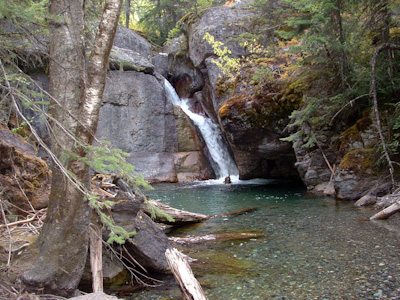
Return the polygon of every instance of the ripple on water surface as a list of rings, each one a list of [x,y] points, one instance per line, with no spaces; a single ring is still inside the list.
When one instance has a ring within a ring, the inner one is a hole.
[[[184,253],[199,260],[191,265],[209,300],[258,299],[400,299],[400,221],[397,217],[381,222],[364,221],[375,212],[365,209],[354,209],[350,203],[336,203],[333,199],[306,197],[303,189],[291,183],[270,181],[250,184],[220,185],[222,184],[158,185],[150,196],[174,207],[205,214],[214,215],[256,206],[258,210],[240,215],[211,219],[202,224],[179,229],[171,234],[178,236],[223,233],[234,231],[249,231],[263,233],[257,239],[213,241],[187,246],[178,246]],[[181,299],[179,290],[170,278],[167,284],[160,288],[135,293],[131,299]]]

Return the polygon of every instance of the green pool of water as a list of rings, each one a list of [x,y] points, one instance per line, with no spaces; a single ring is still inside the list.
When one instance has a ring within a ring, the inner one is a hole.
[[[375,212],[370,209],[354,209],[351,203],[338,203],[331,199],[306,196],[304,189],[292,183],[271,181],[265,182],[253,182],[253,184],[215,185],[206,183],[181,185],[181,184],[156,185],[155,190],[147,193],[153,198],[177,208],[210,215],[215,215],[255,206],[258,210],[244,214],[211,219],[201,224],[180,228],[170,234],[175,236],[196,235],[245,231],[258,233],[261,237],[244,240],[213,241],[187,246],[177,245],[180,250],[191,257],[198,260],[191,265],[209,300],[260,299],[400,299],[400,221],[397,216],[386,221],[374,222],[366,221]],[[181,299],[179,289],[172,278],[165,278],[166,284],[158,288],[138,292],[132,295],[132,299]]]

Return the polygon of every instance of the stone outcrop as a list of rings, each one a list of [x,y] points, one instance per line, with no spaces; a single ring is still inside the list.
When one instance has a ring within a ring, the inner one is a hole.
[[[234,7],[227,6],[210,8],[205,10],[197,15],[187,15],[181,21],[181,29],[185,34],[167,43],[164,49],[169,55],[169,79],[181,97],[193,98],[194,103],[218,122],[230,146],[242,179],[249,179],[258,177],[271,178],[289,178],[298,177],[298,173],[294,167],[295,157],[290,143],[281,141],[282,132],[289,121],[288,117],[289,112],[281,113],[271,99],[249,99],[241,93],[242,84],[226,79],[217,65],[212,62],[217,58],[211,45],[203,39],[207,32],[214,37],[216,41],[220,41],[232,51],[231,56],[236,57],[246,55],[246,50],[233,40],[241,34],[251,30],[246,20],[256,13],[247,7],[248,1],[242,1]]]
[[[372,121],[373,117],[372,113],[356,121],[356,122],[338,134],[331,130],[320,129],[314,132],[318,147],[304,148],[304,144],[300,142],[296,144],[294,148],[296,155],[296,166],[303,181],[309,190],[331,196],[335,196],[337,199],[346,200],[360,200],[357,204],[358,207],[374,201],[370,200],[382,196],[390,192],[391,185],[383,180],[379,175],[380,171],[376,163],[377,158],[374,155],[373,149],[377,147],[376,128]]]
[[[101,139],[110,141],[115,147],[120,148],[130,154],[128,161],[136,166],[137,171],[143,173],[144,177],[152,182],[166,182],[187,181],[210,177],[210,168],[199,147],[199,142],[184,115],[179,109],[174,107],[166,98],[163,86],[155,76],[137,71],[109,71],[107,84],[103,99],[103,104],[100,110],[100,120],[98,125],[97,136]]]
[[[174,107],[167,99],[165,94],[162,74],[166,75],[168,62],[166,54],[156,54],[150,64],[151,47],[149,43],[132,31],[119,27],[110,58],[110,70],[101,108],[97,134],[100,139],[108,140],[116,147],[121,149],[130,154],[128,161],[136,166],[136,171],[141,172],[149,182],[166,182],[189,181],[196,179],[210,178],[212,172],[210,166],[201,151],[201,143],[185,116],[179,109]]]
[[[154,74],[154,66],[148,60],[143,57],[138,53],[128,49],[125,49],[114,46],[111,51],[109,59],[110,65],[110,69],[114,70],[127,71],[133,71],[142,72],[148,74]]]

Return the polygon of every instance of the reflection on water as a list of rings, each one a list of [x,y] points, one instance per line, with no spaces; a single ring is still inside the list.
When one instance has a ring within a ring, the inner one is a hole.
[[[337,204],[333,199],[307,197],[304,190],[293,183],[270,181],[263,185],[259,182],[229,185],[208,183],[156,185],[150,196],[174,207],[204,214],[215,215],[250,207],[258,207],[256,211],[235,216],[211,219],[204,223],[176,230],[173,235],[224,233],[234,231],[251,231],[264,234],[260,238],[234,241],[208,242],[187,246],[177,246],[186,254],[197,260],[192,267],[206,294],[210,300],[259,299],[400,299],[400,238],[399,234],[400,222],[398,216],[383,222],[372,222],[366,221],[374,212],[366,209],[354,209],[350,203]],[[181,299],[179,290],[171,279],[167,279],[168,284],[161,288],[135,293],[131,299]]]

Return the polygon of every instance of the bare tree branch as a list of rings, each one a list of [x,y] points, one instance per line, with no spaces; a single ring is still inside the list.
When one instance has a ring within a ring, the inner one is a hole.
[[[400,50],[400,45],[385,43],[375,49],[374,55],[371,62],[371,68],[372,66],[371,75],[371,96],[373,100],[374,114],[375,114],[376,124],[379,136],[383,149],[384,154],[386,159],[389,166],[389,171],[391,178],[393,189],[395,186],[394,171],[394,167],[388,151],[383,133],[380,117],[378,104],[377,87],[376,71],[377,61],[379,54],[383,51],[388,49],[393,50]]]

